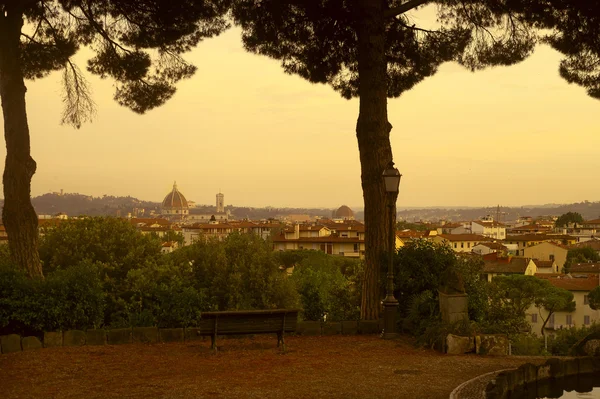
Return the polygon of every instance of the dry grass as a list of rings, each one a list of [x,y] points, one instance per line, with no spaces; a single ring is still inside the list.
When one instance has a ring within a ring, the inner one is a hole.
[[[284,355],[276,349],[276,337],[258,336],[253,338],[219,340],[220,352],[215,356],[209,349],[209,341],[164,344],[53,348],[0,356],[0,397],[4,399],[21,398],[200,398],[208,397],[225,398],[308,398],[316,397],[339,398],[401,398],[446,399],[451,391],[462,382],[486,372],[517,366],[528,359],[511,357],[459,356],[444,355],[433,351],[415,348],[407,337],[388,342],[373,336],[287,337],[286,342],[288,350]]]

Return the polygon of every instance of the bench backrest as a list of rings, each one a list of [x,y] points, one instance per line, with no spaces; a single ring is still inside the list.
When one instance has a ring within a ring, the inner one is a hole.
[[[286,332],[295,332],[297,324],[298,309],[276,309],[278,310],[255,311],[241,311],[203,312],[198,326],[200,329],[199,335],[213,335],[216,327],[218,335],[237,334],[271,333]]]

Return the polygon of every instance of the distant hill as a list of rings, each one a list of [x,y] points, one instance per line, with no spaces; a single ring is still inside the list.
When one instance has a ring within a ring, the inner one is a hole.
[[[500,212],[497,216],[498,211],[497,207],[464,208],[439,208],[405,209],[399,208],[398,212],[398,216],[407,221],[436,221],[440,220],[455,221],[461,221],[474,220],[487,215],[491,215],[501,221],[513,221],[522,216],[540,217],[541,216],[559,216],[568,212],[578,212],[587,220],[600,218],[600,202],[593,202],[585,201],[580,203],[566,204],[531,205],[520,207],[500,207]]]
[[[124,197],[107,196],[96,197],[75,193],[60,194],[56,193],[50,193],[32,198],[32,203],[38,215],[55,215],[63,212],[69,216],[78,216],[82,215],[93,216],[126,216],[130,213],[139,217],[149,216],[151,211],[159,212],[161,204],[157,202],[145,201],[130,196]],[[274,218],[293,214],[326,217],[331,217],[332,209],[324,208],[284,208],[266,207],[262,208],[252,207],[241,207],[229,205],[225,207],[237,218],[247,218],[256,220]],[[194,209],[202,213],[216,213],[216,206],[199,205]],[[5,202],[0,199],[0,206]]]
[[[70,216],[88,215],[93,216],[115,216],[119,214],[124,217],[131,213],[140,217],[148,216],[153,209],[156,213],[160,211],[160,203],[141,200],[130,196],[124,197],[107,196],[95,197],[77,193],[60,194],[56,193],[50,193],[32,198],[32,203],[38,215],[55,215],[59,213],[64,213]],[[530,205],[521,207],[500,207],[499,221],[512,221],[521,216],[537,217],[542,216],[559,216],[568,212],[578,212],[587,220],[600,218],[600,202],[583,201],[579,203],[565,204]],[[497,207],[465,207],[457,208],[447,207],[407,208],[398,207],[398,214],[401,219],[411,222],[418,221],[436,221],[440,220],[455,221],[473,220],[488,215],[497,216]],[[329,208],[303,208],[249,207],[230,205],[225,207],[237,218],[246,218],[256,220],[274,218],[290,215],[304,215],[326,217],[331,217],[333,209]],[[197,205],[198,212],[207,213],[216,212],[215,206]],[[362,209],[355,209],[356,220],[363,220],[364,214]],[[4,201],[0,200],[0,207]]]
[[[160,204],[155,202],[145,201],[132,197],[120,197],[110,196],[94,197],[76,193],[59,194],[53,193],[50,193],[32,198],[32,203],[38,215],[55,215],[59,213],[64,213],[70,216],[88,215],[89,216],[117,216],[119,211],[122,216],[126,216],[129,212],[133,213],[134,209],[145,210],[146,214],[150,214],[150,210],[154,210],[158,211]]]

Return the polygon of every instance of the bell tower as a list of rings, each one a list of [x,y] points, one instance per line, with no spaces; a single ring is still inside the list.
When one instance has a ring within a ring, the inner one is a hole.
[[[217,213],[223,213],[225,212],[224,207],[224,193],[223,195],[220,191],[217,195],[216,193],[216,209]]]

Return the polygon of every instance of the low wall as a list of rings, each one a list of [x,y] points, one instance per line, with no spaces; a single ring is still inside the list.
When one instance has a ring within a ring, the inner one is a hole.
[[[127,328],[107,330],[102,329],[82,330],[73,330],[53,332],[45,332],[42,337],[32,336],[22,337],[16,334],[0,336],[0,354],[9,353],[61,346],[108,345],[114,345],[134,343],[181,342],[197,341],[211,338],[199,335],[200,329],[195,327],[160,329],[156,327],[137,327],[135,328]],[[383,319],[374,321],[310,322],[312,321],[297,322],[296,333],[291,335],[316,336],[323,336],[341,334],[347,335],[362,334],[379,334],[383,328]],[[219,338],[236,338],[239,336],[219,336]]]
[[[530,363],[525,364],[516,369],[501,372],[486,386],[485,395],[485,399],[504,399],[509,397],[512,392],[521,392],[535,389],[538,394],[541,386],[552,386],[548,382],[555,380],[564,379],[579,375],[587,375],[600,372],[600,357],[591,357],[582,357],[565,359],[551,358],[545,363],[538,366]]]

